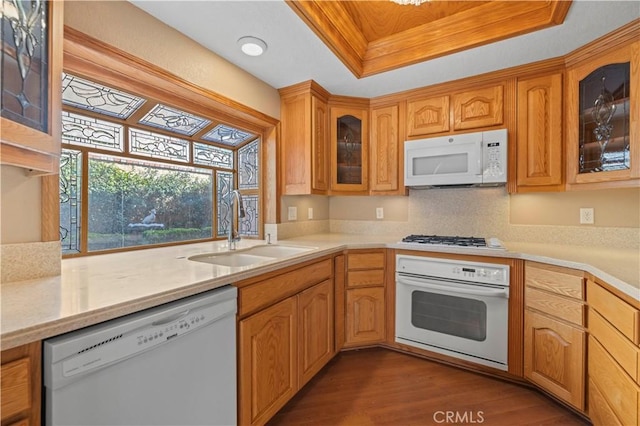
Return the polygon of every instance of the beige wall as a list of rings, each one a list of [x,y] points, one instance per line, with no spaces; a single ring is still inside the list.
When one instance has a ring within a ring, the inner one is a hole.
[[[8,244],[28,242],[36,242],[41,240],[41,229],[40,178],[26,176],[24,170],[16,167],[4,165],[0,167],[0,244]]]
[[[190,82],[218,93],[275,118],[280,118],[280,102],[277,90],[213,53],[186,36],[156,19],[127,1],[118,0],[114,1],[69,1],[65,3],[65,24],[115,47],[154,64]]]
[[[628,189],[618,189],[591,191],[581,191],[557,193],[518,194],[510,196],[510,223],[515,224],[580,226],[588,226],[579,224],[579,214],[580,208],[594,208],[594,227],[619,227],[640,228],[640,189]]]
[[[333,196],[329,197],[315,196],[284,196],[281,205],[282,221],[287,222],[287,206],[298,206],[298,221],[306,220],[306,206],[314,207],[314,219],[412,222],[415,218],[409,218],[409,204],[412,199],[419,215],[421,211],[432,211],[434,215],[450,216],[455,212],[466,215],[470,212],[479,215],[483,214],[479,209],[478,202],[489,202],[489,207],[503,204],[502,197],[506,194],[504,189],[495,191],[484,188],[468,189],[467,190],[453,189],[412,190],[409,197],[397,196]],[[595,223],[592,227],[621,227],[640,228],[640,189],[621,189],[551,193],[517,194],[507,196],[508,222],[513,225],[579,226],[579,209],[585,207],[594,208]],[[377,207],[383,207],[384,217],[381,221],[375,215]],[[328,216],[315,213],[326,211]]]

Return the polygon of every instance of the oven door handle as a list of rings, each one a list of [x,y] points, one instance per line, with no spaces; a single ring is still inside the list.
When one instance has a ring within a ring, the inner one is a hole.
[[[426,280],[417,280],[404,277],[398,277],[398,284],[407,284],[427,289],[440,290],[465,295],[474,295],[490,297],[501,297],[508,298],[509,294],[509,289],[507,288],[496,290],[479,290],[475,287],[467,286],[467,285],[463,288],[457,285],[439,285]]]

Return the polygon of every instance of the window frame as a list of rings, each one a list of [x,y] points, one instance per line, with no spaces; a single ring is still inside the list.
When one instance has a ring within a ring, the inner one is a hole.
[[[256,134],[260,141],[259,150],[260,184],[258,190],[260,215],[258,223],[258,239],[263,239],[264,227],[274,209],[267,209],[266,184],[265,179],[268,150],[274,150],[277,120],[214,92],[195,85],[162,69],[73,29],[65,28],[65,72],[143,97],[151,104],[160,103],[246,131]],[[59,176],[54,174],[43,181],[43,220],[42,229],[43,239],[52,241],[54,235],[59,238]],[[211,239],[159,244],[151,246],[130,247],[94,252],[86,252],[86,245],[79,254],[64,254],[65,258],[100,254],[198,242],[223,240],[214,233]],[[229,146],[201,139],[196,141],[233,150],[237,168],[237,149],[257,139],[253,138],[233,148]],[[167,134],[160,129],[147,127],[137,122],[139,112],[129,117],[136,127],[162,134]],[[90,111],[65,106],[63,109],[90,116]],[[165,162],[161,159],[130,155],[132,158],[150,161]],[[108,121],[121,122],[98,113],[97,118]],[[88,189],[83,189],[82,200],[88,200]],[[122,156],[121,154],[105,151],[102,154]],[[75,150],[82,147],[63,144]],[[189,139],[180,135],[169,134],[174,137]],[[235,182],[237,180],[237,171],[233,169]],[[203,165],[189,163],[197,168]],[[86,221],[86,213],[81,220]],[[213,223],[217,220],[214,214]]]

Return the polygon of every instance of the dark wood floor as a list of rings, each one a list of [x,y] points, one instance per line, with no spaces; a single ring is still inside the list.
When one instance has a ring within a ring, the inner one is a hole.
[[[270,421],[269,425],[342,425],[347,426],[370,425],[440,425],[463,424],[508,425],[588,425],[586,421],[537,391],[518,385],[389,350],[377,348],[340,353],[313,379]]]

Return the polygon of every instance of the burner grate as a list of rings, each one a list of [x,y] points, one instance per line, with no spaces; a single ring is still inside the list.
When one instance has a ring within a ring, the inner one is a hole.
[[[402,239],[402,242],[424,244],[455,246],[468,247],[487,247],[485,238],[473,237],[447,236],[429,235],[410,235]]]

